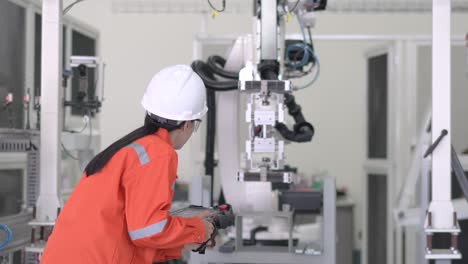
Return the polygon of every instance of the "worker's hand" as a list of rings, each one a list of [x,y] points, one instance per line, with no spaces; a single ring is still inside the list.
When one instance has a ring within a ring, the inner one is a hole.
[[[214,227],[212,223],[206,220],[205,220],[209,215],[209,211],[206,211],[201,213],[197,216],[202,220],[204,226],[205,238],[204,240],[207,241],[211,236],[214,231]]]

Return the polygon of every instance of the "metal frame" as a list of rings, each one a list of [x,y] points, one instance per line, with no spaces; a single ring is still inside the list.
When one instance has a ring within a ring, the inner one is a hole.
[[[41,6],[39,2],[32,0],[7,0],[25,9],[25,50],[25,72],[24,95],[29,87],[31,91],[31,103],[29,106],[31,124],[37,122],[35,112],[33,109],[34,87],[34,73],[35,75],[34,63],[35,51],[34,53],[35,33],[35,15],[38,14],[42,15]],[[64,16],[62,21],[67,31],[62,33],[66,35],[66,48],[64,56],[70,57],[72,44],[71,32],[74,30],[84,35],[96,39],[96,56],[100,56],[101,52],[100,51],[100,32],[95,28],[70,16]],[[72,128],[80,128],[82,125],[81,117],[72,116],[70,109],[66,109],[66,115]],[[99,126],[99,114],[92,119],[94,119],[93,127],[97,129]],[[67,89],[67,94],[71,96],[71,85],[69,81],[69,85]],[[68,60],[66,60],[66,65],[69,66]],[[25,126],[26,119],[24,119],[24,124]]]
[[[368,176],[371,174],[385,174],[387,179],[387,209],[393,208],[395,180],[394,173],[395,175],[394,157],[395,133],[393,132],[395,116],[395,102],[394,96],[395,89],[394,80],[398,78],[395,74],[394,64],[397,51],[396,52],[395,42],[390,42],[366,52],[365,57],[369,58],[381,55],[387,54],[388,58],[387,63],[387,69],[388,73],[387,78],[388,82],[387,89],[387,96],[388,100],[387,105],[387,159],[375,159],[369,158],[366,153],[364,168],[366,172],[364,176],[364,183],[365,189],[364,194],[363,223],[362,233],[363,231],[362,259],[362,263],[367,264],[367,246],[369,233],[367,234],[367,216],[368,201],[367,197],[368,183]],[[387,263],[394,263],[395,257],[393,253],[394,247],[394,237],[393,233],[394,229],[391,213],[387,212]],[[365,138],[365,142],[367,142],[368,135],[366,129]],[[368,89],[365,89],[366,97],[368,97]],[[366,124],[368,124],[367,115],[366,117]]]
[[[70,17],[66,16],[63,18],[66,31],[64,32],[66,39],[65,53],[64,56],[66,56],[65,64],[67,68],[70,68],[70,63],[69,58],[73,55],[72,52],[73,30],[88,37],[93,38],[96,42],[96,54],[95,56],[99,57],[101,52],[100,51],[100,35],[98,31],[92,27],[88,25]],[[71,108],[64,108],[68,123],[70,128],[74,129],[79,128],[83,126],[82,117],[80,116],[75,116],[71,114]],[[93,122],[93,128],[99,128],[99,118],[100,114],[98,113],[95,117],[91,118]],[[67,88],[67,100],[71,99],[71,83],[69,80]],[[93,131],[93,133],[97,133],[97,131]],[[97,76],[98,79],[102,76]]]
[[[3,154],[11,157],[2,162],[15,163],[20,163],[18,167],[24,168],[26,173],[25,182],[27,188],[24,188],[26,197],[23,210],[18,214],[0,219],[1,223],[9,224],[14,234],[14,241],[8,246],[7,250],[2,251],[2,253],[7,253],[11,251],[15,251],[24,247],[30,240],[30,228],[28,223],[32,218],[30,207],[34,206],[37,198],[39,186],[38,166],[39,160],[39,150],[30,149],[31,143],[39,148],[39,139],[37,131],[30,131],[16,130],[0,129],[0,150],[6,154]],[[27,156],[25,160],[24,154],[19,154],[24,152]],[[23,166],[25,162],[27,166]]]
[[[20,213],[15,215],[0,218],[0,222],[8,226],[12,231],[12,232],[16,234],[12,241],[1,251],[0,258],[8,256],[11,264],[13,264],[12,260],[12,256],[14,252],[18,251],[23,249],[26,244],[30,241],[30,230],[27,224],[31,220],[31,216],[30,212],[24,211]]]
[[[37,131],[30,131],[14,130],[0,129],[0,148],[2,152],[11,157],[18,162],[23,163],[22,156],[18,156],[19,153],[26,153],[27,155],[26,161],[27,179],[27,196],[25,202],[27,207],[33,207],[37,198],[38,188],[38,171],[39,153],[38,149],[30,149],[30,145],[33,144],[39,149],[39,139]],[[16,163],[10,159],[10,162]]]
[[[336,263],[336,193],[335,180],[332,178],[325,178],[323,189],[324,195],[323,218],[324,228],[322,233],[323,251],[321,255],[316,255],[310,256],[301,254],[289,253],[287,248],[283,251],[263,251],[251,250],[229,253],[219,253],[216,248],[210,251],[207,251],[205,255],[201,255],[196,253],[190,253],[190,264],[226,263],[239,263],[292,264],[320,264],[325,263],[329,264]]]
[[[35,18],[36,14],[42,15],[41,6],[39,2],[32,0],[6,0],[24,8],[26,13],[25,24],[25,76],[24,93],[26,94],[28,88],[30,88],[31,100],[29,107],[30,108],[24,111],[29,111],[31,124],[37,123],[35,110],[33,110],[34,98],[34,78],[35,72],[34,61],[35,53],[34,49],[35,41]],[[74,30],[84,35],[95,39],[96,43],[96,56],[100,56],[101,53],[100,48],[101,43],[100,38],[100,34],[97,29],[70,16],[66,16],[61,19],[66,30],[62,33],[65,35],[66,41],[64,56],[68,59],[71,55],[72,45],[72,31]],[[65,115],[67,118],[68,127],[71,129],[80,129],[83,125],[82,117],[76,116],[72,116],[70,108],[65,108]],[[93,135],[98,135],[100,126],[99,122],[100,118],[100,114],[98,114],[92,118],[93,124]],[[67,93],[67,99],[71,99],[71,82],[68,82]],[[69,67],[69,60],[65,60],[67,69]],[[103,76],[100,76],[100,83],[102,80]],[[23,124],[26,125],[26,117]]]
[[[255,246],[244,246],[243,241],[244,240],[243,235],[243,218],[255,217],[282,218],[286,219],[289,227],[288,234],[288,241],[287,252],[293,253],[293,234],[292,236],[293,229],[293,225],[294,211],[279,211],[277,212],[267,212],[239,213],[236,215],[235,224],[235,250],[238,252],[252,251],[248,248],[255,248]],[[266,248],[274,251],[279,250],[277,247],[270,247]],[[268,252],[267,250],[262,252]],[[285,248],[280,248],[283,250]]]

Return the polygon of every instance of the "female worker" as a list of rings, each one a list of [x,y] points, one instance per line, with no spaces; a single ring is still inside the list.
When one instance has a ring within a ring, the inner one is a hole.
[[[189,66],[177,65],[164,69],[155,75],[148,86],[142,100],[142,105],[146,111],[146,115],[144,125],[114,143],[95,157],[86,167],[84,174],[61,212],[44,252],[41,264],[76,263],[121,263],[125,264],[161,262],[171,259],[180,258],[182,248],[192,249],[209,238],[214,229],[211,223],[203,220],[206,214],[191,218],[182,218],[169,215],[178,161],[176,151],[182,148],[199,125],[201,118],[207,113],[205,86],[200,78]]]

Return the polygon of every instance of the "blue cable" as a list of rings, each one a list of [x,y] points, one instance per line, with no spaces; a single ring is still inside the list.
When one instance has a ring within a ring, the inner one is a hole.
[[[312,48],[307,44],[303,21],[302,21],[298,13],[296,17],[300,27],[303,38],[303,43],[296,43],[289,45],[286,49],[286,59],[285,63],[289,66],[297,69],[306,66],[309,62],[311,56],[312,58],[313,64],[311,68],[308,73],[310,73],[313,68],[317,67],[316,73],[314,77],[310,82],[305,85],[295,88],[298,90],[303,89],[307,87],[312,85],[318,79],[320,72],[320,63],[318,58]],[[297,52],[303,51],[303,56],[300,62],[295,61],[293,63],[289,58],[289,54],[294,51]]]
[[[296,68],[300,68],[308,64],[310,55],[314,56],[313,55],[313,50],[311,55],[310,53],[311,49],[308,49],[309,46],[308,46],[304,29],[304,26],[299,14],[295,14],[300,27],[303,38],[303,42],[301,43],[296,43],[289,45],[286,49],[286,64],[289,66]],[[303,52],[303,56],[301,61],[299,62],[291,62],[289,58],[289,55],[291,51],[296,51],[298,52],[302,50]]]
[[[300,90],[308,87],[315,83],[318,78],[320,74],[320,62],[318,58],[316,56],[315,58],[316,62],[315,65],[316,69],[317,69],[314,77],[310,82],[302,86],[298,87],[296,87],[296,90]]]
[[[2,249],[6,247],[10,242],[12,237],[12,231],[8,228],[9,227],[3,224],[0,224],[0,229],[4,231],[6,235],[6,237],[4,241],[0,243],[0,249]]]
[[[311,55],[310,53],[310,49],[307,44],[301,43],[296,43],[289,45],[286,49],[286,54],[288,54],[286,58],[286,64],[291,67],[296,68],[301,68],[309,63],[309,59]],[[294,51],[297,52],[303,51],[303,55],[301,61],[297,62],[298,61],[291,61],[289,58],[289,54]]]

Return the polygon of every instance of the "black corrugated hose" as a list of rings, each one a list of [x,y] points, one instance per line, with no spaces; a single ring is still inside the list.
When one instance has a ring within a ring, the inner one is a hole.
[[[238,90],[238,80],[232,80],[222,81],[215,78],[214,72],[205,62],[198,60],[191,64],[192,69],[200,76],[208,90],[221,91]]]
[[[224,68],[226,61],[225,59],[218,55],[213,55],[208,58],[207,63],[207,64],[212,71],[216,74],[225,78],[231,79],[238,80],[239,74],[238,72],[232,72],[224,70]]]
[[[288,109],[288,113],[294,118],[295,123],[292,131],[283,123],[276,123],[275,127],[278,132],[286,139],[293,142],[307,142],[311,141],[314,135],[314,128],[311,123],[307,122],[304,117],[302,113],[301,107],[296,103],[293,95],[289,94],[285,94],[285,103]]]
[[[219,56],[211,56],[211,67],[203,61],[194,61],[191,66],[194,71],[201,77],[207,89],[207,106],[209,110],[207,114],[207,124],[205,154],[205,160],[204,164],[205,170],[205,174],[211,177],[210,199],[212,207],[214,204],[214,169],[216,165],[214,156],[215,148],[216,120],[216,102],[215,93],[222,91],[230,91],[238,89],[238,80],[228,81],[221,81],[216,78],[215,74],[219,75],[226,78],[234,79],[238,79],[238,73],[229,72],[217,66],[218,65],[223,67],[226,60]]]
[[[314,128],[311,123],[307,122],[303,116],[301,107],[295,101],[295,96],[286,93],[284,96],[286,105],[288,109],[288,113],[294,118],[295,124],[292,131],[283,123],[277,122],[275,128],[281,135],[285,139],[290,141],[299,143],[311,141],[314,135]],[[262,79],[271,80],[277,80],[278,76],[279,66],[276,61],[264,61],[259,65],[259,69]]]

